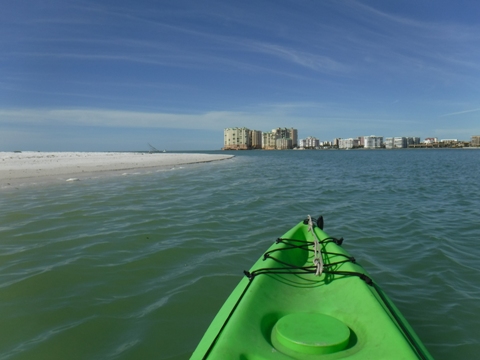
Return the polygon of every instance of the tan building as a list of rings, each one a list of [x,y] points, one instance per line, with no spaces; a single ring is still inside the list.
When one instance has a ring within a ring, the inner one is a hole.
[[[262,136],[262,149],[269,150],[277,149],[276,148],[276,140],[277,138],[275,133],[271,132],[264,132]]]
[[[221,150],[238,150],[261,149],[265,149],[269,150],[274,149],[292,149],[293,147],[297,147],[297,129],[289,128],[278,128],[266,133],[258,130],[251,130],[244,127],[240,128],[237,127],[233,128],[224,128],[224,146]],[[279,142],[277,147],[277,139],[284,139],[284,141]]]
[[[223,150],[247,150],[251,148],[251,143],[250,130],[244,127],[242,128],[228,128],[224,129],[224,145]]]
[[[293,128],[291,128],[289,132],[290,137],[292,140],[292,148],[294,148],[298,147],[298,130]]]
[[[298,133],[297,129],[291,128],[277,128],[272,130],[272,133],[275,134],[276,139],[291,139],[292,141],[290,147],[289,146],[290,149],[298,146]]]
[[[292,139],[288,138],[280,138],[276,139],[276,148],[277,150],[281,150],[292,149]]]
[[[251,148],[254,149],[261,149],[262,147],[262,142],[263,140],[262,135],[262,131],[254,130],[250,130],[250,140]]]
[[[474,147],[480,147],[480,135],[476,135],[478,136],[472,136],[471,141],[471,146]]]

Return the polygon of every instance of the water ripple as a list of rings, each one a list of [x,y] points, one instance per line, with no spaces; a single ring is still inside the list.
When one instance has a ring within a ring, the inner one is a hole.
[[[147,358],[174,359],[188,358],[211,320],[242,275],[272,242],[308,214],[325,216],[326,229],[332,236],[345,237],[345,248],[365,267],[400,308],[436,358],[470,358],[480,350],[475,321],[480,293],[477,238],[480,196],[477,152],[435,151],[378,151],[242,152],[229,161],[179,167],[175,169],[86,180],[73,186],[25,188],[20,192],[5,192],[0,199],[0,318],[0,358],[71,358],[73,350],[78,358],[102,359],[106,358],[125,359]]]

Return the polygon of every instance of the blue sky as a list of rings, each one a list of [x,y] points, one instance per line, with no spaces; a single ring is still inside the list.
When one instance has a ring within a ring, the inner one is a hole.
[[[410,0],[395,1],[373,0],[281,0],[209,1],[97,0],[93,1],[47,0],[3,1],[0,19],[0,151],[22,150],[65,151],[148,150],[148,143],[166,150],[209,150],[223,147],[223,128],[237,126],[266,131],[279,127],[296,127],[300,137],[315,136],[322,141],[366,135],[453,138],[467,140],[480,133],[480,1]]]

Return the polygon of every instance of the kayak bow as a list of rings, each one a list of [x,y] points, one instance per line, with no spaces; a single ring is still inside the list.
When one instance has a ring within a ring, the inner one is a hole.
[[[310,217],[298,224],[276,241],[245,275],[229,297],[212,322],[192,356],[192,359],[340,359],[346,358],[359,359],[433,359],[428,351],[398,309],[370,276],[341,246],[343,239],[330,238],[323,230],[323,218],[314,219]]]

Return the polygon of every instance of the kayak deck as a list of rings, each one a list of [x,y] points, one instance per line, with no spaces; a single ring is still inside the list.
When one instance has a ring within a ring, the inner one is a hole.
[[[276,241],[246,274],[227,300],[213,321],[193,355],[191,359],[338,359],[342,358],[363,359],[431,359],[430,355],[400,312],[365,271],[340,245],[340,241],[331,238],[321,229],[301,222]],[[320,252],[315,250],[315,237],[321,253],[321,276],[314,275],[320,269],[314,260]]]

